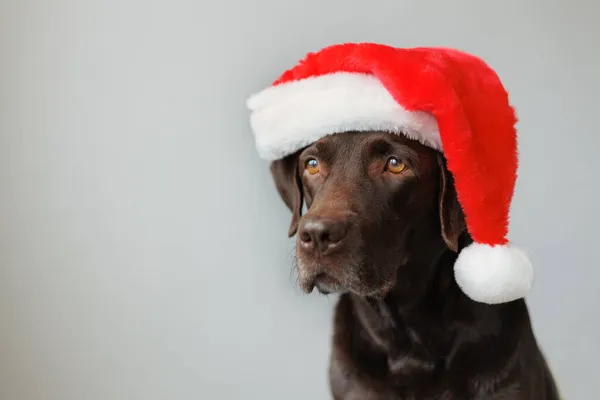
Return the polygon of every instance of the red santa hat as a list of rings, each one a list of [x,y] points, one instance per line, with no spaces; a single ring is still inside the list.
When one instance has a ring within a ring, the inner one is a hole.
[[[406,136],[443,153],[448,169],[454,178],[457,193],[473,243],[460,251],[454,266],[455,279],[465,294],[476,301],[492,304],[503,303],[524,297],[530,290],[533,282],[533,268],[526,254],[507,239],[509,211],[517,174],[518,157],[515,113],[509,102],[508,95],[496,73],[479,58],[454,49],[440,48],[416,48],[404,49],[370,43],[333,45],[308,56],[284,73],[269,87],[250,97],[247,103],[251,113],[251,125],[259,155],[268,161],[282,158],[330,134],[351,131],[382,131]]]

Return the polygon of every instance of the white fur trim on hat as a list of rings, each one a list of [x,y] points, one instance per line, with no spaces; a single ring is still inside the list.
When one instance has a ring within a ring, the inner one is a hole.
[[[454,265],[455,279],[462,291],[473,300],[484,303],[493,304],[500,304],[522,298],[531,290],[534,279],[533,267],[526,254],[519,248],[511,244],[494,246],[478,243],[473,243],[461,251]]]
[[[294,152],[330,134],[353,131],[383,131],[405,135],[437,150],[443,151],[436,120],[433,116],[421,111],[408,111],[401,106],[375,76],[359,73],[340,72],[279,84],[268,88],[250,97],[246,103],[251,111],[250,122],[254,133],[257,150],[260,156],[268,160],[278,159]]]

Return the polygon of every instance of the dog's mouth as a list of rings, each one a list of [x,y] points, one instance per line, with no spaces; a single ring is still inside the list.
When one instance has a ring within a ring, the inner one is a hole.
[[[305,293],[310,294],[316,288],[319,293],[326,294],[339,293],[345,291],[341,281],[326,270],[328,268],[318,265],[309,265],[305,264],[300,260],[298,260],[299,283],[301,288]]]
[[[339,280],[326,273],[322,272],[310,277],[301,278],[300,285],[303,291],[308,294],[312,292],[316,288],[319,293],[323,294],[327,294],[338,293],[344,290]]]

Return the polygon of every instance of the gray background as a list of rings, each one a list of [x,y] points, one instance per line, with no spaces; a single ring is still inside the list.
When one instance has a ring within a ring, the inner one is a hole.
[[[568,399],[593,399],[600,390],[597,365],[600,354],[598,237],[598,173],[600,169],[598,120],[600,55],[599,2],[590,1],[319,1],[238,0],[218,1],[35,1],[1,1],[0,7],[0,400],[327,399],[326,374],[333,299],[300,295],[291,272],[293,243],[285,237],[290,216],[272,186],[266,163],[256,158],[244,101],[309,51],[342,41],[376,41],[398,46],[447,45],[480,54],[500,73],[518,109],[522,163],[512,215],[511,238],[529,251],[537,270],[537,284],[529,299],[536,333]]]

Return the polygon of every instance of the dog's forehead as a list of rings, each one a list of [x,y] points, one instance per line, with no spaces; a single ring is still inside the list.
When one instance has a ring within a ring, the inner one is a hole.
[[[327,154],[332,156],[345,154],[354,156],[365,155],[359,153],[372,153],[375,151],[384,152],[392,147],[397,148],[399,147],[404,148],[408,151],[414,151],[419,152],[429,150],[426,147],[414,140],[409,139],[402,135],[379,131],[347,131],[328,135],[320,139],[308,147],[310,150]]]

